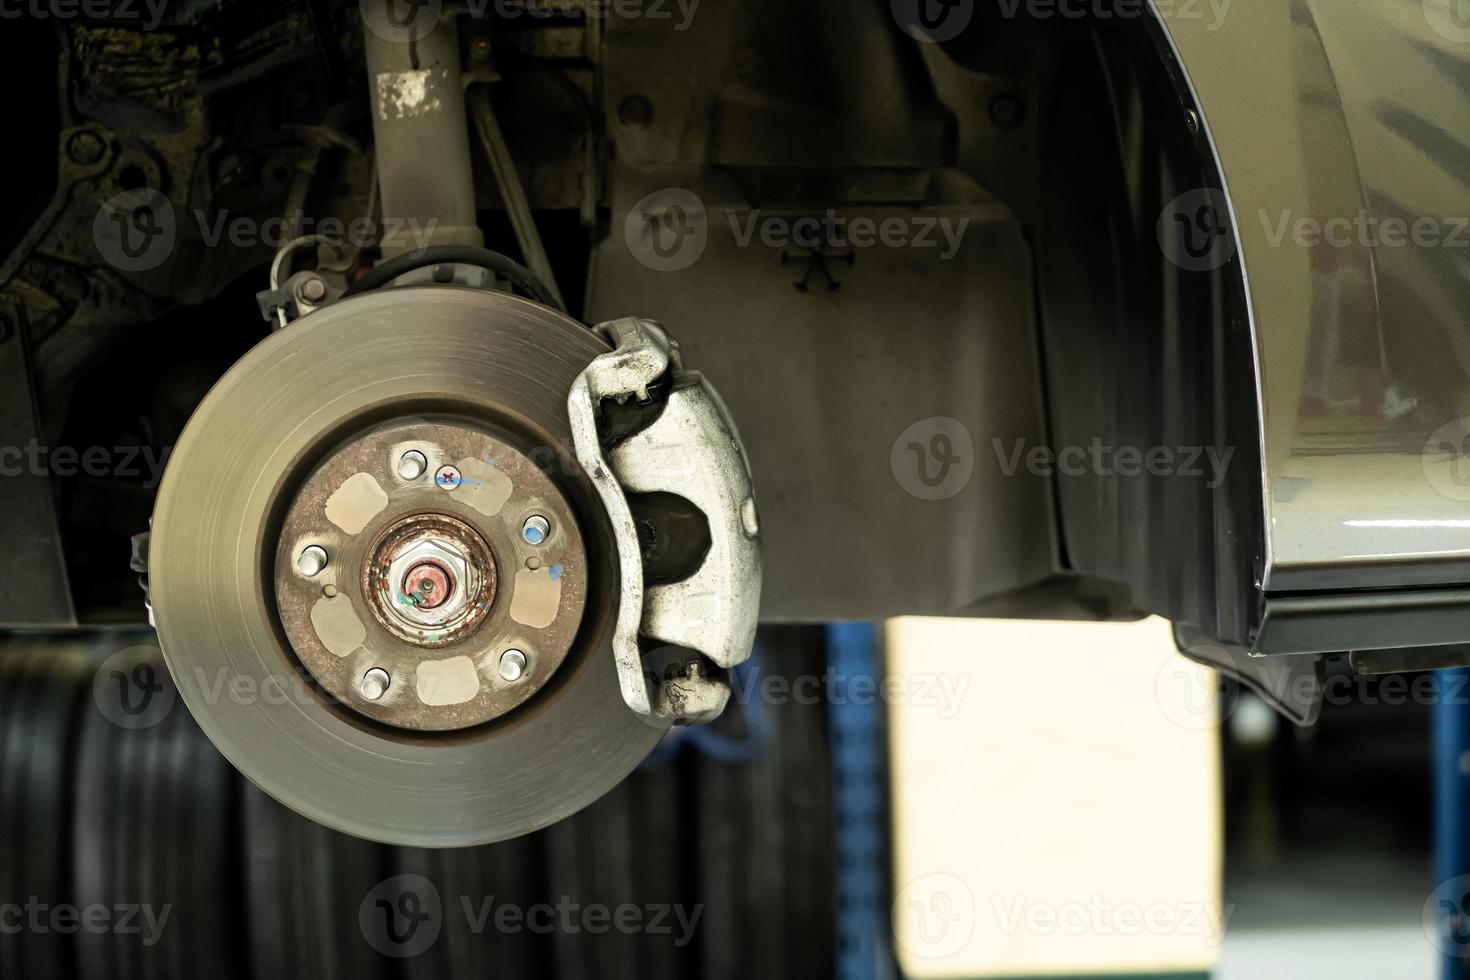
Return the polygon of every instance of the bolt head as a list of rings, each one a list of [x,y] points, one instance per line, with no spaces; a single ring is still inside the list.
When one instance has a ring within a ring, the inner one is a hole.
[[[501,677],[508,682],[516,682],[524,675],[528,659],[522,651],[515,649],[511,649],[504,652],[500,658],[499,671]]]
[[[105,153],[106,147],[101,138],[94,132],[83,130],[74,134],[68,142],[67,149],[69,157],[76,165],[89,167],[98,163]]]
[[[618,113],[619,119],[624,125],[641,128],[646,127],[652,123],[654,116],[654,108],[652,102],[645,96],[641,94],[632,94],[623,99],[619,106]]]
[[[370,701],[377,701],[386,693],[391,683],[390,675],[384,669],[375,667],[367,671],[364,675],[359,686],[360,692],[364,698]]]
[[[326,284],[321,278],[313,276],[302,280],[299,289],[300,298],[309,303],[320,303],[326,296]]]
[[[989,111],[993,123],[1002,130],[1013,130],[1019,127],[1025,119],[1027,105],[1016,92],[1004,92],[995,96],[990,102]]]
[[[549,537],[550,525],[548,519],[540,515],[533,515],[524,522],[522,530],[522,536],[524,541],[529,544],[535,546],[542,544]]]
[[[397,466],[397,475],[406,482],[416,482],[427,471],[427,459],[423,452],[416,450],[409,450],[400,457]]]
[[[445,490],[453,490],[460,486],[463,478],[458,468],[450,465],[444,465],[436,472],[435,479],[436,485]]]
[[[328,565],[328,554],[321,546],[313,545],[304,549],[300,554],[296,562],[297,572],[306,577],[312,577],[320,573]]]
[[[449,605],[451,597],[465,598],[465,590],[474,591],[470,561],[462,546],[456,542],[434,536],[427,536],[415,541],[392,555],[387,574],[388,580],[396,590],[396,611],[419,625],[428,627],[440,625],[444,616],[457,614],[460,603]],[[423,592],[422,582],[426,576],[435,584],[428,595]]]

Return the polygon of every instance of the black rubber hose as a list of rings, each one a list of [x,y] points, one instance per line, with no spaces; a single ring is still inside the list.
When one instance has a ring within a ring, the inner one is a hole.
[[[548,288],[528,269],[502,253],[483,248],[460,245],[434,245],[397,256],[378,265],[347,288],[343,297],[357,295],[382,286],[407,273],[424,267],[448,264],[463,264],[484,268],[506,279],[536,301],[565,313],[565,309]]]

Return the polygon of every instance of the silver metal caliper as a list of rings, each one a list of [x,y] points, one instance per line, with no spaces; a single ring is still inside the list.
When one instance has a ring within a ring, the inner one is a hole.
[[[637,714],[666,722],[701,723],[717,717],[731,696],[727,671],[749,657],[757,624],[762,572],[758,523],[748,461],[731,418],[715,391],[699,373],[684,370],[677,345],[656,322],[625,317],[593,328],[615,347],[594,359],[571,386],[568,407],[576,456],[591,479],[610,518],[618,553],[621,583],[612,643],[623,700]],[[710,544],[696,571],[677,581],[651,585],[645,582],[643,550],[628,494],[673,494],[696,506],[708,523]],[[659,405],[655,420],[622,439],[609,434],[604,408],[607,402],[625,404],[634,399],[641,405]],[[653,670],[652,648],[663,644],[695,652],[720,669],[712,673],[698,657],[676,659],[674,669]]]

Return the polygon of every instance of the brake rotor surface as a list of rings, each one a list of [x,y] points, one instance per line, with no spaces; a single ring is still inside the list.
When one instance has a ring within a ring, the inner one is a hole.
[[[624,706],[609,644],[618,575],[607,520],[571,452],[565,397],[578,373],[607,346],[566,316],[508,295],[453,287],[410,287],[367,294],[318,311],[269,337],[237,363],[205,398],[178,442],[162,482],[152,528],[149,575],[157,634],[181,695],[211,740],[248,778],[283,803],[328,826],[379,841],[426,846],[456,846],[496,841],[542,827],[580,809],[615,785],[647,754],[662,733]]]

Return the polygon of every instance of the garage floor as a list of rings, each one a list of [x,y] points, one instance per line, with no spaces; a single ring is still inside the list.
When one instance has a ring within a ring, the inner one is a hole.
[[[1226,903],[1234,906],[1214,980],[1433,980],[1438,956],[1426,937],[1419,918],[1431,887],[1432,873],[1427,866],[1420,871],[1400,858],[1390,859],[1360,853],[1323,855],[1226,873]]]

